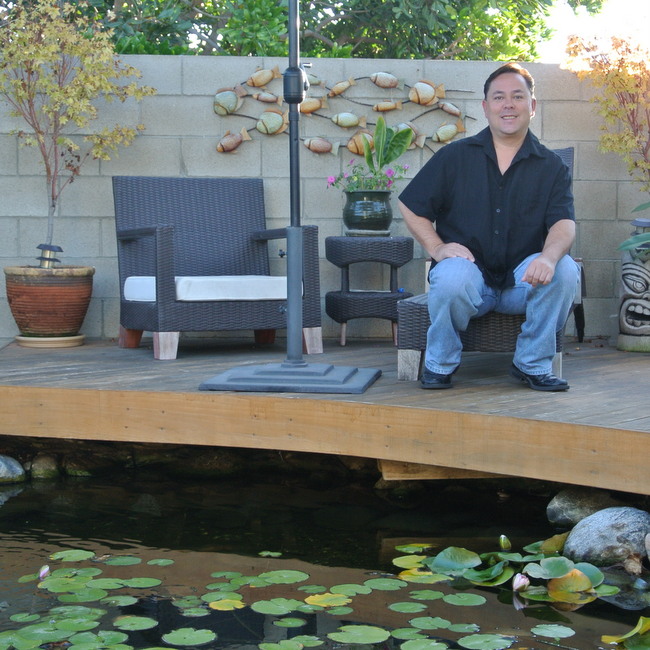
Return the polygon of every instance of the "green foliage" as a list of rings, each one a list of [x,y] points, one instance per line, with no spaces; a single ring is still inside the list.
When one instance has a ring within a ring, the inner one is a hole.
[[[592,100],[598,106],[598,112],[604,119],[600,146],[603,151],[615,153],[622,158],[632,179],[639,182],[641,191],[650,192],[650,51],[646,44],[629,39],[612,36],[606,39],[572,37],[567,47],[568,59],[565,66],[571,70],[582,80],[587,80],[597,91]],[[635,210],[643,210],[650,207],[650,203],[644,203]]]
[[[390,0],[380,2],[373,0],[313,0],[300,6],[302,55],[306,57],[493,60],[533,60],[537,55],[537,45],[551,35],[546,21],[556,0]],[[92,16],[111,32],[118,54],[220,54],[246,56],[286,56],[288,49],[287,26],[287,0],[207,0],[196,2],[181,0],[132,0],[121,4],[106,0],[91,0],[87,6],[76,0],[75,4],[80,13]],[[572,8],[580,6],[593,14],[601,8],[603,0],[568,0]],[[0,7],[10,5],[10,0],[0,0]]]
[[[135,81],[127,82],[128,78],[141,76],[138,70],[115,59],[113,47],[109,34],[101,30],[101,25],[76,10],[74,5],[60,4],[55,0],[38,0],[34,3],[16,4],[11,7],[0,26],[0,96],[8,103],[11,115],[23,119],[26,128],[15,132],[22,144],[38,148],[45,169],[48,205],[48,227],[46,243],[52,244],[54,214],[60,194],[74,179],[89,159],[109,160],[119,147],[130,145],[143,125],[92,128],[92,123],[99,117],[98,100],[124,102],[131,98],[140,99],[155,92],[152,88],[138,86]],[[73,136],[78,130],[83,132],[84,148]]]
[[[405,153],[411,143],[413,132],[410,128],[397,129],[386,126],[384,118],[380,116],[377,121],[373,135],[360,132],[366,166],[350,161],[351,167],[337,176],[328,177],[328,187],[340,187],[347,191],[370,190],[387,190],[391,189],[395,181],[400,180],[409,167],[405,165],[396,165],[391,168],[384,168]]]

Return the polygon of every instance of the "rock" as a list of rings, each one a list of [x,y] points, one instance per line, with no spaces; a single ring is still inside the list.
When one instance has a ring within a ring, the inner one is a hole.
[[[553,525],[561,528],[570,529],[586,517],[600,510],[610,507],[623,506],[624,504],[610,495],[608,491],[576,487],[562,490],[548,504],[546,512],[549,522]]]
[[[642,559],[647,555],[645,543],[646,535],[650,533],[650,513],[639,509],[630,507],[610,507],[599,511],[581,520],[570,532],[565,543],[563,554],[575,562],[584,561],[599,566],[610,566],[616,564],[623,564],[627,572],[633,575],[640,575],[642,567]]]
[[[30,472],[32,479],[54,479],[60,477],[60,472],[57,460],[54,456],[46,454],[37,454],[30,463]]]
[[[12,457],[4,455],[0,455],[0,484],[9,483],[17,483],[25,481],[25,472],[21,464]]]

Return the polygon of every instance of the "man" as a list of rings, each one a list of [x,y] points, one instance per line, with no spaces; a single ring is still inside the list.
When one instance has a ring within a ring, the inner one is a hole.
[[[536,391],[566,391],[569,383],[550,372],[556,344],[556,332],[563,327],[574,299],[578,278],[578,266],[568,254],[576,235],[570,172],[558,156],[541,144],[528,128],[536,107],[533,77],[519,64],[509,63],[495,70],[485,82],[483,108],[489,126],[478,134],[446,145],[429,160],[400,195],[400,209],[409,230],[432,258],[429,298],[430,324],[421,387],[427,389],[451,388],[451,377],[460,363],[462,346],[458,331],[464,331],[470,319],[494,310],[510,314],[527,314],[516,347],[510,374]]]

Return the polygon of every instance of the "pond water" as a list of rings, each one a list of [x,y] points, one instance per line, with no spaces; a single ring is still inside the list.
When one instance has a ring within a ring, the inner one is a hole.
[[[499,550],[499,535],[508,535],[513,551],[554,534],[544,515],[550,495],[483,483],[427,484],[399,504],[361,482],[322,487],[284,479],[263,482],[259,477],[253,482],[244,479],[215,482],[167,481],[44,481],[0,488],[0,559],[0,649],[44,648],[101,649],[201,647],[276,650],[300,650],[301,646],[329,648],[370,647],[410,650],[441,650],[445,648],[602,648],[601,635],[620,635],[632,629],[644,611],[625,611],[599,599],[571,612],[537,601],[518,611],[513,605],[509,583],[501,589],[454,587],[445,582],[425,583],[395,580],[402,569],[392,559],[417,554],[403,550],[408,543],[431,545],[428,556],[454,545],[480,553]],[[43,565],[49,565],[49,588],[39,588],[36,576]],[[59,639],[42,633],[43,626],[63,630]],[[548,635],[550,630],[571,630],[571,637]],[[56,574],[70,585],[57,589]],[[69,554],[74,549],[89,551],[77,557]],[[8,634],[23,629],[20,639]]]

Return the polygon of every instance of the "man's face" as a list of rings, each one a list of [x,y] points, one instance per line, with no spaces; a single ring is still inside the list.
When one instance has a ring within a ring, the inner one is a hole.
[[[519,73],[504,73],[495,78],[492,82],[487,93],[487,98],[483,100],[483,108],[490,128],[494,136],[503,138],[524,137],[535,113],[536,101],[532,96],[524,78]]]

